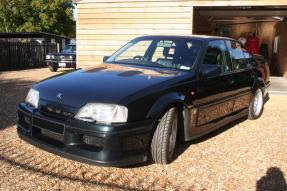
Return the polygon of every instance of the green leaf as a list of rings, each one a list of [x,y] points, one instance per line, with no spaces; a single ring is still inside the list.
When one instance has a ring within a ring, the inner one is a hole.
[[[0,0],[0,32],[46,32],[71,37],[75,37],[75,22],[73,18],[73,5],[72,0]]]

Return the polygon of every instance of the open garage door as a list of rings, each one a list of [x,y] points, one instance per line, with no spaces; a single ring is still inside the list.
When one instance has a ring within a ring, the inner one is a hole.
[[[248,39],[249,37],[253,37],[259,40],[258,52],[263,55],[264,55],[269,64],[272,75],[287,76],[287,6],[276,6],[271,7],[265,6],[263,7],[194,7],[193,30],[193,34],[200,34],[222,36],[230,37],[236,39]]]

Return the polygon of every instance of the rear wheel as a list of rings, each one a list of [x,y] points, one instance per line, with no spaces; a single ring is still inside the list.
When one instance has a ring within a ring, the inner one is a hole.
[[[58,67],[56,66],[49,66],[50,71],[52,72],[56,72],[58,69]]]
[[[261,88],[258,88],[254,95],[254,96],[250,104],[249,109],[249,116],[248,114],[249,119],[254,120],[259,118],[263,112],[264,106],[264,99],[263,92]]]
[[[178,125],[178,113],[176,108],[172,107],[167,111],[161,119],[154,133],[153,138],[151,144],[151,152],[153,160],[156,163],[163,164],[167,164],[171,162],[172,161],[172,157],[175,149],[177,133]]]

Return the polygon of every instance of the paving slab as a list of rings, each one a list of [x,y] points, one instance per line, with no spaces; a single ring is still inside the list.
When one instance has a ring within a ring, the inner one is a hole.
[[[287,95],[287,79],[282,77],[270,77],[270,80],[271,84],[269,88],[268,89],[268,90],[270,94],[274,94]]]

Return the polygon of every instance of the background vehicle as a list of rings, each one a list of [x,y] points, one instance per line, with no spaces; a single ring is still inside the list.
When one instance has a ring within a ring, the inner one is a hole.
[[[197,138],[237,119],[247,116],[251,119],[256,119],[260,117],[263,111],[264,103],[268,97],[264,82],[251,61],[252,56],[242,50],[240,43],[231,39],[219,37],[197,36],[146,36],[132,40],[112,55],[104,58],[105,64],[92,68],[80,70],[45,80],[35,84],[28,94],[26,101],[20,104],[18,108],[18,132],[20,137],[34,145],[54,153],[70,158],[90,163],[109,166],[124,166],[136,163],[147,161],[150,152],[154,162],[164,164],[171,163],[177,141],[187,141]]]
[[[65,47],[61,53],[50,53],[46,55],[46,62],[49,67],[50,71],[55,72],[56,72],[58,68],[72,68],[76,69],[76,45],[74,44],[70,44]]]

